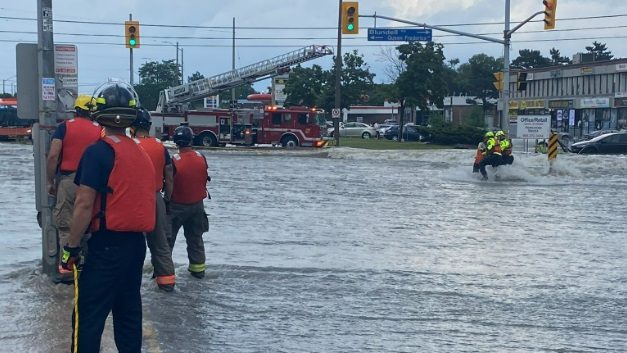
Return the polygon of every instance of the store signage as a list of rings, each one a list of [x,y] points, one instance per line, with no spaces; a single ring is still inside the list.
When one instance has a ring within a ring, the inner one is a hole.
[[[619,72],[627,71],[627,63],[623,63],[619,64],[616,64],[616,71]]]
[[[548,104],[549,109],[571,108],[573,107],[573,100],[552,100],[554,101],[549,101]]]
[[[617,107],[627,107],[627,97],[623,97],[621,98],[615,98],[614,101],[614,106]]]
[[[609,108],[610,106],[610,98],[600,97],[602,98],[581,98],[580,101],[580,108]]]
[[[544,109],[545,107],[545,101],[543,100],[523,100],[519,101],[510,101],[509,104],[509,109],[519,110],[532,109]]]

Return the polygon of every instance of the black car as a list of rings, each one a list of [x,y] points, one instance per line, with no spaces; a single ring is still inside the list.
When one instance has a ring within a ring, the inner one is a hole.
[[[406,141],[421,141],[424,139],[423,137],[414,126],[405,126],[403,129],[403,139]],[[399,125],[391,125],[385,132],[384,137],[389,140],[397,141],[399,133]]]
[[[616,153],[627,153],[627,132],[620,132],[616,133],[610,133],[599,136],[587,141],[583,141],[575,143],[570,146],[570,151],[576,153],[605,153],[609,154]]]

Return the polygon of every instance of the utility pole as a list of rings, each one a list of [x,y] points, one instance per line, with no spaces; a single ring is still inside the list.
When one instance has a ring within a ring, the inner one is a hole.
[[[43,272],[56,282],[58,273],[57,264],[58,255],[57,242],[57,233],[52,220],[52,210],[54,203],[54,198],[48,195],[46,169],[50,138],[56,123],[56,88],[54,64],[53,20],[52,9],[52,0],[37,0],[38,41],[37,47],[38,55],[38,78],[39,122],[34,134],[38,138],[34,138],[36,202],[42,231],[42,260]]]
[[[342,64],[341,53],[341,44],[342,34],[341,30],[342,24],[342,0],[339,0],[338,18],[337,37],[337,48],[335,62],[335,96],[334,107],[341,110],[341,68]],[[339,118],[333,119],[335,142],[336,146],[340,146]]]
[[[132,85],[134,84],[134,77],[133,58],[133,49],[131,46],[130,51],[130,81],[129,79],[130,85]],[[132,19],[132,14],[129,14],[129,21],[133,20]]]
[[[504,49],[503,88],[502,90],[503,94],[502,120],[500,122],[500,130],[509,131],[509,107],[510,85],[510,45],[511,41],[510,22],[510,0],[505,0],[505,13],[504,36]]]
[[[233,17],[232,22],[232,70],[235,70],[235,17]],[[231,88],[231,107],[234,108],[235,100],[235,88]]]
[[[180,49],[181,53],[181,84],[183,84],[185,83],[184,72],[184,48],[182,48]]]

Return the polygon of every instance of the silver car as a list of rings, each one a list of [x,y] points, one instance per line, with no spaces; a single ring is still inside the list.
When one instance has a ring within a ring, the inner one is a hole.
[[[356,122],[349,122],[340,124],[340,137],[360,137],[366,139],[372,138],[377,136],[377,131],[373,127],[368,125],[364,123]],[[329,128],[328,132],[329,136],[334,136],[334,130]]]

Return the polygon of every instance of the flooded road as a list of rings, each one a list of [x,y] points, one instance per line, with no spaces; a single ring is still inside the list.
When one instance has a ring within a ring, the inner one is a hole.
[[[341,148],[311,151],[253,150],[204,150],[210,166],[212,200],[205,203],[210,217],[210,231],[205,237],[209,277],[199,281],[186,273],[187,258],[183,241],[177,243],[174,253],[178,289],[173,293],[159,292],[150,277],[152,271],[147,259],[143,284],[144,352],[627,352],[627,156],[559,155],[553,174],[548,175],[546,156],[518,153],[513,166],[500,169],[500,180],[484,182],[470,172],[474,151],[462,150],[418,151],[371,151]],[[1,297],[0,352],[64,352],[69,350],[72,287],[52,284],[40,272],[40,231],[35,220],[32,146],[0,144],[0,293]],[[114,352],[109,322],[105,331],[103,352]]]

